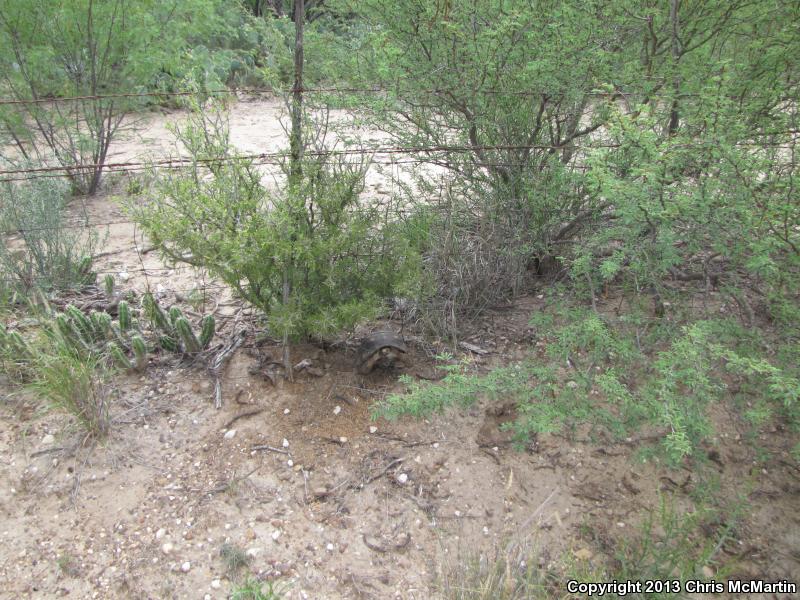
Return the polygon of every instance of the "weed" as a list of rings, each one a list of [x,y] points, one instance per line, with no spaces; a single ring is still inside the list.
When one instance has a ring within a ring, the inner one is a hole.
[[[66,576],[75,578],[80,575],[80,571],[75,559],[72,555],[66,553],[58,557],[57,561],[57,565],[60,571]]]
[[[651,512],[642,525],[639,534],[620,543],[615,554],[615,566],[613,577],[618,580],[686,580],[703,576],[703,568],[712,566],[719,550],[734,532],[742,504],[734,507],[727,520],[722,518],[720,512],[702,506],[693,512],[682,510],[672,502],[662,497],[659,509]],[[724,576],[725,566],[720,564],[717,571],[717,578]],[[657,597],[652,595],[643,594],[639,597]]]
[[[250,557],[239,547],[233,544],[224,543],[220,549],[220,555],[223,561],[226,571],[230,577],[236,576],[240,570],[246,567],[250,561]]]
[[[0,276],[9,282],[9,289],[29,295],[36,289],[61,290],[92,284],[97,276],[91,271],[91,257],[100,240],[96,232],[89,228],[75,228],[66,223],[66,210],[70,191],[66,183],[53,179],[35,179],[18,185],[10,183],[0,184],[0,229],[4,232],[16,232],[18,240],[3,239],[0,245]]]
[[[50,354],[40,352],[37,357],[35,369],[35,377],[30,387],[54,408],[65,410],[76,417],[81,426],[90,434],[96,437],[102,437],[107,434],[109,427],[108,402],[108,391],[104,383],[100,360],[93,356],[80,356],[62,346]]]
[[[538,568],[536,558],[529,548],[520,549],[514,546],[514,549],[496,549],[493,554],[482,554],[456,558],[452,563],[445,561],[438,586],[441,596],[447,600],[525,600],[551,597],[548,591],[552,584],[547,582],[547,573]]]
[[[273,582],[262,583],[256,580],[248,578],[245,582],[235,588],[231,595],[231,600],[280,600],[284,593],[278,589]]]

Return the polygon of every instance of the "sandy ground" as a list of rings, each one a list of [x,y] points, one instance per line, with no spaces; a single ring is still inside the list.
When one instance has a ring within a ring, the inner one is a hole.
[[[2,598],[227,598],[235,584],[220,549],[233,546],[248,554],[248,563],[240,572],[285,586],[287,598],[434,598],[442,566],[481,554],[488,556],[511,545],[527,548],[529,560],[552,575],[553,593],[565,593],[563,574],[572,562],[584,561],[595,571],[613,564],[615,550],[666,497],[687,512],[708,481],[687,470],[677,472],[637,458],[646,439],[614,443],[593,435],[589,427],[563,435],[541,436],[523,450],[514,449],[500,426],[514,416],[502,400],[481,399],[471,408],[424,420],[389,423],[369,419],[372,402],[399,387],[397,375],[425,376],[435,370],[430,348],[412,342],[407,364],[399,370],[357,375],[352,346],[294,348],[293,360],[310,359],[318,374],[300,373],[295,383],[269,379],[255,366],[280,356],[277,347],[258,347],[252,335],[225,370],[223,409],[212,408],[213,382],[204,367],[180,364],[174,357],[157,357],[143,376],[124,376],[114,383],[112,435],[101,443],[87,443],[62,414],[41,412],[22,396],[7,400],[0,423],[0,577]],[[704,576],[716,576],[717,565],[727,565],[725,576],[778,580],[800,574],[799,470],[789,455],[791,436],[778,428],[755,441],[770,454],[761,461],[737,417],[721,408],[713,417],[720,434],[706,450],[718,495],[744,498],[745,512]],[[107,227],[108,240],[97,269],[117,274],[120,289],[142,291],[148,282],[167,304],[182,301],[192,288],[216,284],[192,270],[162,264],[156,254],[136,252],[147,245],[128,223]],[[475,359],[475,369],[484,369],[542,351],[526,321],[544,300],[524,297],[511,309],[488,314],[469,339],[491,352]],[[232,138],[243,150],[257,152],[280,149],[283,138],[274,101],[237,103],[232,114]],[[115,146],[114,160],[157,155],[169,147],[168,123],[180,118],[180,112],[145,116],[138,136]],[[208,310],[217,307],[223,337],[245,324],[255,333],[255,323],[227,293],[217,289],[208,297]],[[90,200],[88,209],[94,222],[125,219],[108,194]],[[398,329],[400,324],[386,320],[371,327]]]

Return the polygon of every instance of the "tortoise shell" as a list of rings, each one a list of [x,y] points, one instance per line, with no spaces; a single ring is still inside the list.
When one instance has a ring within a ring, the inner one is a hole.
[[[393,362],[399,353],[407,353],[407,347],[401,336],[392,332],[375,332],[364,338],[359,347],[357,359],[359,373],[366,374],[372,371],[376,364],[384,359],[388,362]]]

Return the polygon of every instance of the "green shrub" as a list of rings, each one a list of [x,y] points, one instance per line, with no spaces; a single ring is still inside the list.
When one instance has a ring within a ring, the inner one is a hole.
[[[4,278],[3,284],[29,296],[35,289],[52,290],[61,290],[77,288],[94,283],[97,276],[91,271],[91,258],[100,240],[95,230],[89,227],[73,226],[67,222],[67,204],[69,196],[69,187],[64,181],[52,178],[41,178],[19,183],[0,183],[0,233],[3,239],[0,245],[0,277]]]
[[[265,187],[253,161],[237,157],[231,145],[225,117],[219,113],[202,113],[197,106],[187,125],[175,132],[195,162],[186,170],[161,176],[151,203],[130,209],[147,234],[169,259],[205,268],[231,286],[240,296],[265,313],[272,334],[298,339],[312,334],[323,337],[352,326],[362,319],[375,315],[383,298],[397,294],[414,286],[418,262],[394,225],[382,221],[379,207],[367,206],[360,201],[367,164],[337,160],[323,152],[303,161],[301,180],[276,192]]]

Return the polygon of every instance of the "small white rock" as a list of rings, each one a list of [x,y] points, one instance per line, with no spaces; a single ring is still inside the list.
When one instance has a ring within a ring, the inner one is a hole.
[[[290,468],[291,467],[295,464],[294,463],[292,459],[288,459],[290,460],[287,460],[287,464]]]
[[[290,410],[289,408],[285,408],[283,412],[284,415],[286,415],[290,414]]]
[[[263,549],[258,547],[253,547],[246,550],[245,554],[250,557],[255,557],[260,553],[261,553]]]
[[[122,271],[118,273],[118,275],[119,279],[123,282],[127,282],[130,278],[130,277],[129,273],[125,271]]]
[[[166,542],[168,543],[163,544],[161,549],[164,554],[170,554],[172,551],[174,547],[172,543]]]
[[[220,589],[221,587],[221,581],[218,579],[213,579],[211,583],[211,588],[214,589]]]
[[[334,407],[333,413],[334,415],[338,415],[341,411],[341,406],[338,405]]]
[[[46,434],[42,439],[42,444],[49,445],[49,444],[53,444],[55,440],[54,436],[51,434]]]
[[[331,543],[327,543],[326,548],[329,552],[334,550],[334,545]]]
[[[397,475],[396,479],[399,484],[403,485],[407,483],[408,479],[408,475],[405,473],[401,473]]]
[[[372,434],[376,433],[377,431],[377,427],[375,426],[370,426],[369,428],[369,432]]]
[[[280,538],[281,534],[281,531],[279,530],[275,530],[271,535],[272,539],[275,541],[276,541]]]
[[[166,530],[163,528],[161,528],[156,532],[155,536],[157,540],[159,540],[163,538],[166,534]]]
[[[231,439],[236,435],[237,431],[236,429],[229,429],[224,435],[224,439]]]
[[[285,448],[288,448],[289,446],[289,442],[285,437],[282,442],[282,446]]]
[[[188,562],[184,562],[181,566],[181,571],[185,573],[188,573],[191,569],[191,563],[187,561]]]
[[[343,444],[346,443],[347,443],[348,439],[346,436],[343,436],[339,437],[339,442]]]

